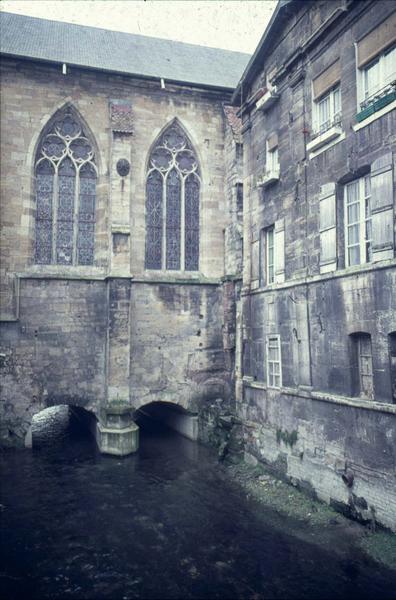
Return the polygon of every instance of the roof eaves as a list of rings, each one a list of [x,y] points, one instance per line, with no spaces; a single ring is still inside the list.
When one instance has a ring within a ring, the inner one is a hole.
[[[57,60],[54,60],[4,52],[5,51],[0,51],[1,56],[46,64],[59,65],[66,64],[71,67],[93,71],[97,71],[141,79],[149,81],[161,81],[161,79],[171,84],[186,86],[187,85],[199,89],[216,90],[226,92],[231,92],[236,88],[233,86],[222,86],[212,84],[166,78],[160,76],[148,75],[122,70],[111,69],[104,67],[96,67],[88,65],[69,62],[65,63]]]
[[[236,103],[240,95],[242,84],[247,82],[250,80],[258,59],[262,53],[269,39],[274,27],[278,20],[280,14],[286,6],[297,0],[279,0],[274,12],[254,53],[248,63],[237,85],[232,97],[231,102]]]

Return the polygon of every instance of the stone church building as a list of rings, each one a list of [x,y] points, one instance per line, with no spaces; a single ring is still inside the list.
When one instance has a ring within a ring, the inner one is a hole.
[[[264,462],[285,478],[353,516],[396,529],[396,363],[395,216],[396,15],[393,3],[349,0],[281,0],[253,56],[169,41],[5,13],[1,14],[2,90],[1,131],[1,332],[0,367],[2,377],[1,438],[5,445],[28,444],[32,417],[46,407],[63,404],[83,408],[94,416],[98,446],[104,451],[121,453],[137,449],[136,410],[147,408],[159,412],[170,425],[191,438],[209,441],[212,431],[226,422],[230,439],[237,436],[247,462]]]

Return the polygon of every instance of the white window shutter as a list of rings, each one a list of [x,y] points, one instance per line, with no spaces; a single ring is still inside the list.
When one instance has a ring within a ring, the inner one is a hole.
[[[259,235],[260,233],[257,225],[253,225],[251,232],[251,285],[251,289],[257,289],[259,286]]]
[[[335,183],[331,182],[321,186],[319,198],[319,221],[320,243],[320,273],[324,273],[336,270],[337,266],[337,247],[336,224],[336,206]]]
[[[373,262],[388,259],[394,257],[394,230],[393,226],[394,218],[394,201],[393,168],[392,153],[388,153],[373,162],[371,172],[371,200],[372,222],[372,240]]]
[[[275,222],[274,233],[274,255],[275,277],[275,283],[281,283],[285,281],[285,222],[283,218]]]

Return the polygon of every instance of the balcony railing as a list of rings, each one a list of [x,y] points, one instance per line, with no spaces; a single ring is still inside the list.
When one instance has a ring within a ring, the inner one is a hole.
[[[312,134],[311,139],[314,139],[319,136],[336,126],[341,126],[341,112],[337,112],[332,118],[320,124],[317,130]]]
[[[332,119],[322,123],[319,129],[311,135],[311,140],[307,143],[306,148],[308,152],[316,151],[337,139],[341,139],[343,133],[341,119],[341,113],[337,113]]]
[[[369,116],[374,113],[383,108],[394,100],[396,100],[396,81],[393,82],[384,87],[367,98],[364,99],[360,104],[361,111],[356,115],[356,119],[358,122],[362,121]]]
[[[360,104],[361,111],[365,109],[379,100],[384,98],[393,92],[396,92],[396,80],[395,80],[370,96],[364,99]]]

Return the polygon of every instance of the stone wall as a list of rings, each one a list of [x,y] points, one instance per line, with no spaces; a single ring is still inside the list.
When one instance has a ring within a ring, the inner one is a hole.
[[[279,394],[274,390],[263,390],[248,386],[245,390],[245,401],[240,413],[243,423],[246,458],[250,462],[257,460],[266,463],[278,474],[349,515],[367,522],[375,521],[396,531],[396,484],[395,455],[396,437],[394,413],[349,405],[315,394],[303,396],[300,392]],[[348,476],[350,485],[343,480]]]
[[[394,240],[382,252],[380,239],[373,238],[373,261],[350,267],[345,264],[344,205],[345,184],[374,171],[383,163],[395,178],[394,158],[396,150],[395,121],[396,111],[391,107],[368,122],[356,121],[357,105],[355,43],[392,12],[389,2],[291,3],[277,24],[271,48],[262,64],[258,65],[249,90],[244,86],[244,104],[242,108],[244,155],[244,267],[242,297],[243,375],[236,383],[244,389],[237,401],[237,411],[244,425],[247,454],[270,464],[296,483],[307,484],[323,499],[334,502],[367,520],[373,518],[396,530],[395,469],[396,406],[392,403],[394,379],[391,369],[390,334],[395,331],[396,295]],[[312,150],[314,138],[312,81],[339,57],[341,74],[341,132],[331,143]],[[361,331],[371,335],[374,397],[363,399],[355,384],[356,374],[353,335]],[[267,335],[280,335],[282,382],[278,388],[271,387],[267,371]],[[325,237],[322,233],[320,215],[322,198],[332,195],[335,216],[332,230],[331,260],[324,260]],[[280,171],[279,180],[262,186],[268,159],[266,149],[267,139],[277,133]],[[275,281],[269,285],[265,280],[265,248],[262,230],[275,224]],[[276,98],[268,109],[257,108],[260,98],[259,90],[268,85],[270,78]],[[351,467],[354,473],[354,486],[348,489],[341,477]],[[379,217],[373,216],[373,228],[377,227]],[[395,210],[395,184],[393,190],[393,217]],[[314,36],[320,23],[320,35]]]
[[[103,281],[56,280],[41,279],[21,279],[20,284],[18,321],[1,324],[1,361],[0,368],[2,379],[1,425],[2,441],[6,443],[22,443],[33,415],[46,407],[59,404],[77,405],[96,413],[105,399],[105,358],[107,319],[106,285]]]
[[[6,58],[2,61],[1,162],[2,173],[1,226],[1,360],[6,373],[6,384],[3,388],[5,412],[3,423],[5,438],[22,441],[32,415],[53,402],[81,405],[98,414],[100,406],[109,401],[118,400],[132,403],[137,407],[155,400],[167,400],[195,410],[204,399],[230,394],[230,375],[222,350],[223,305],[220,279],[224,272],[223,232],[226,220],[223,103],[230,99],[230,92],[165,83],[164,90],[159,82],[71,67],[64,76],[59,66]],[[98,169],[94,264],[89,267],[34,264],[35,217],[34,163],[41,132],[57,110],[68,105],[75,109],[95,149],[95,159]],[[155,271],[144,270],[146,176],[149,152],[161,132],[175,119],[186,133],[199,159],[202,180],[200,200],[200,251],[199,272]],[[113,101],[127,102],[132,108],[131,128],[121,133],[109,116]],[[122,177],[115,168],[120,158],[130,161],[130,173]]]
[[[131,401],[136,408],[158,401],[175,403],[186,409],[197,412],[203,402],[230,395],[231,389],[224,356],[222,334],[222,298],[221,289],[217,286],[137,283],[132,285],[131,320]]]

